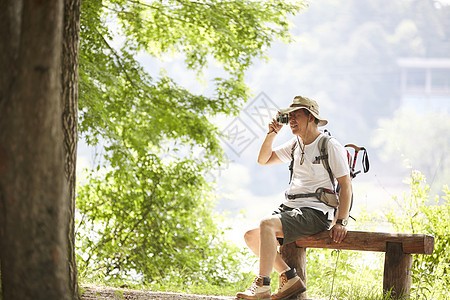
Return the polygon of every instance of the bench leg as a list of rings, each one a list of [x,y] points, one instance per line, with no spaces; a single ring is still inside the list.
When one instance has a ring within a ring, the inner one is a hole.
[[[395,243],[387,242],[386,248],[383,283],[383,292],[386,294],[390,292],[392,299],[403,299],[408,298],[411,286],[412,255],[403,253],[402,244],[400,243]]]
[[[283,259],[288,265],[288,266],[297,270],[297,273],[304,283],[307,284],[306,271],[306,248],[298,248],[295,243],[289,243],[291,244],[284,245],[280,247],[280,252]],[[298,295],[296,299],[307,299],[306,291]]]

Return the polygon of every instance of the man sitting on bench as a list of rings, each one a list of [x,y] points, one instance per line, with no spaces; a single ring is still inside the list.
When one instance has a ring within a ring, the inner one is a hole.
[[[270,216],[263,219],[259,227],[247,232],[244,237],[247,245],[259,258],[259,274],[255,279],[253,283],[246,291],[237,293],[237,298],[248,299],[286,299],[306,290],[305,285],[296,273],[296,269],[291,269],[283,260],[277,249],[277,240],[280,245],[291,243],[302,237],[309,236],[328,229],[335,217],[335,208],[321,202],[315,194],[319,190],[334,190],[329,174],[322,163],[318,143],[324,134],[317,127],[327,125],[328,121],[319,116],[319,107],[316,101],[296,95],[290,108],[279,110],[283,114],[288,114],[288,122],[294,137],[289,141],[275,149],[271,149],[274,139],[283,126],[274,120],[269,125],[269,131],[261,147],[257,162],[264,165],[293,162],[290,187],[286,192],[286,198],[282,205]],[[345,238],[347,231],[346,227],[351,200],[352,189],[346,149],[332,137],[328,144],[328,160],[332,173],[340,186],[339,199],[339,206],[336,224],[330,229],[330,236],[337,244]],[[270,295],[270,275],[273,267],[280,275],[278,291]]]

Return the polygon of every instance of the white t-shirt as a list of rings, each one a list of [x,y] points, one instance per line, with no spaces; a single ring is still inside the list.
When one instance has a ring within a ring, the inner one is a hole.
[[[304,163],[300,166],[301,154],[301,149],[297,144],[294,154],[294,168],[292,180],[290,186],[285,192],[289,195],[298,194],[315,193],[318,187],[333,189],[328,172],[323,165],[322,160],[317,160],[316,157],[320,156],[320,152],[318,148],[318,143],[320,139],[325,134],[321,133],[313,143],[305,146],[305,156]],[[338,178],[349,174],[349,168],[346,149],[334,138],[331,138],[328,143],[328,161],[334,177]],[[307,198],[285,199],[283,204],[289,207],[294,208],[308,207],[313,208],[328,214],[329,219],[332,220],[334,216],[334,208],[328,206],[314,197]],[[282,162],[291,163],[291,156],[292,148],[298,140],[302,143],[301,138],[294,137],[289,141],[274,149],[275,152]]]

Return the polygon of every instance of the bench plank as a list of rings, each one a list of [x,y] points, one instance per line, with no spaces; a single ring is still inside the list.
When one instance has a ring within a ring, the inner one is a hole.
[[[344,240],[338,244],[329,238],[329,231],[324,231],[312,236],[303,238],[296,241],[297,247],[312,248],[317,248],[338,249],[363,251],[386,252],[387,250],[387,243],[402,243],[403,253],[414,254],[425,254],[429,255],[433,253],[434,245],[434,237],[422,234],[387,233],[377,232],[353,231],[348,231]]]
[[[291,245],[294,247],[299,247],[298,250],[303,250],[302,252],[288,251],[283,249],[291,244],[282,246],[279,251],[284,252],[283,258],[290,262],[287,264],[292,268],[296,268],[304,277],[306,282],[306,259],[296,259],[291,256],[306,256],[306,248],[320,248],[350,250],[364,251],[385,252],[385,260],[383,282],[383,289],[385,294],[389,293],[393,299],[403,299],[409,296],[411,285],[412,254],[423,254],[432,255],[434,247],[434,237],[427,235],[419,234],[390,233],[355,231],[348,231],[344,240],[338,244],[331,240],[329,236],[329,231],[324,231],[312,236],[301,238]],[[305,299],[306,293],[298,295],[297,299]]]

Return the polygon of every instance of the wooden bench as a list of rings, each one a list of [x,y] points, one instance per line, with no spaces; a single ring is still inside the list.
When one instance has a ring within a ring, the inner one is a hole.
[[[409,296],[411,284],[412,254],[421,254],[432,255],[434,247],[434,237],[422,234],[385,233],[377,232],[353,231],[348,231],[346,238],[339,245],[329,238],[329,231],[324,231],[312,236],[300,239],[293,243],[279,247],[282,256],[290,267],[295,267],[299,275],[306,284],[306,248],[319,248],[381,252],[385,252],[385,257],[383,283],[383,290],[385,294],[389,292],[393,298],[400,298]],[[297,296],[297,299],[306,299],[306,292]]]

